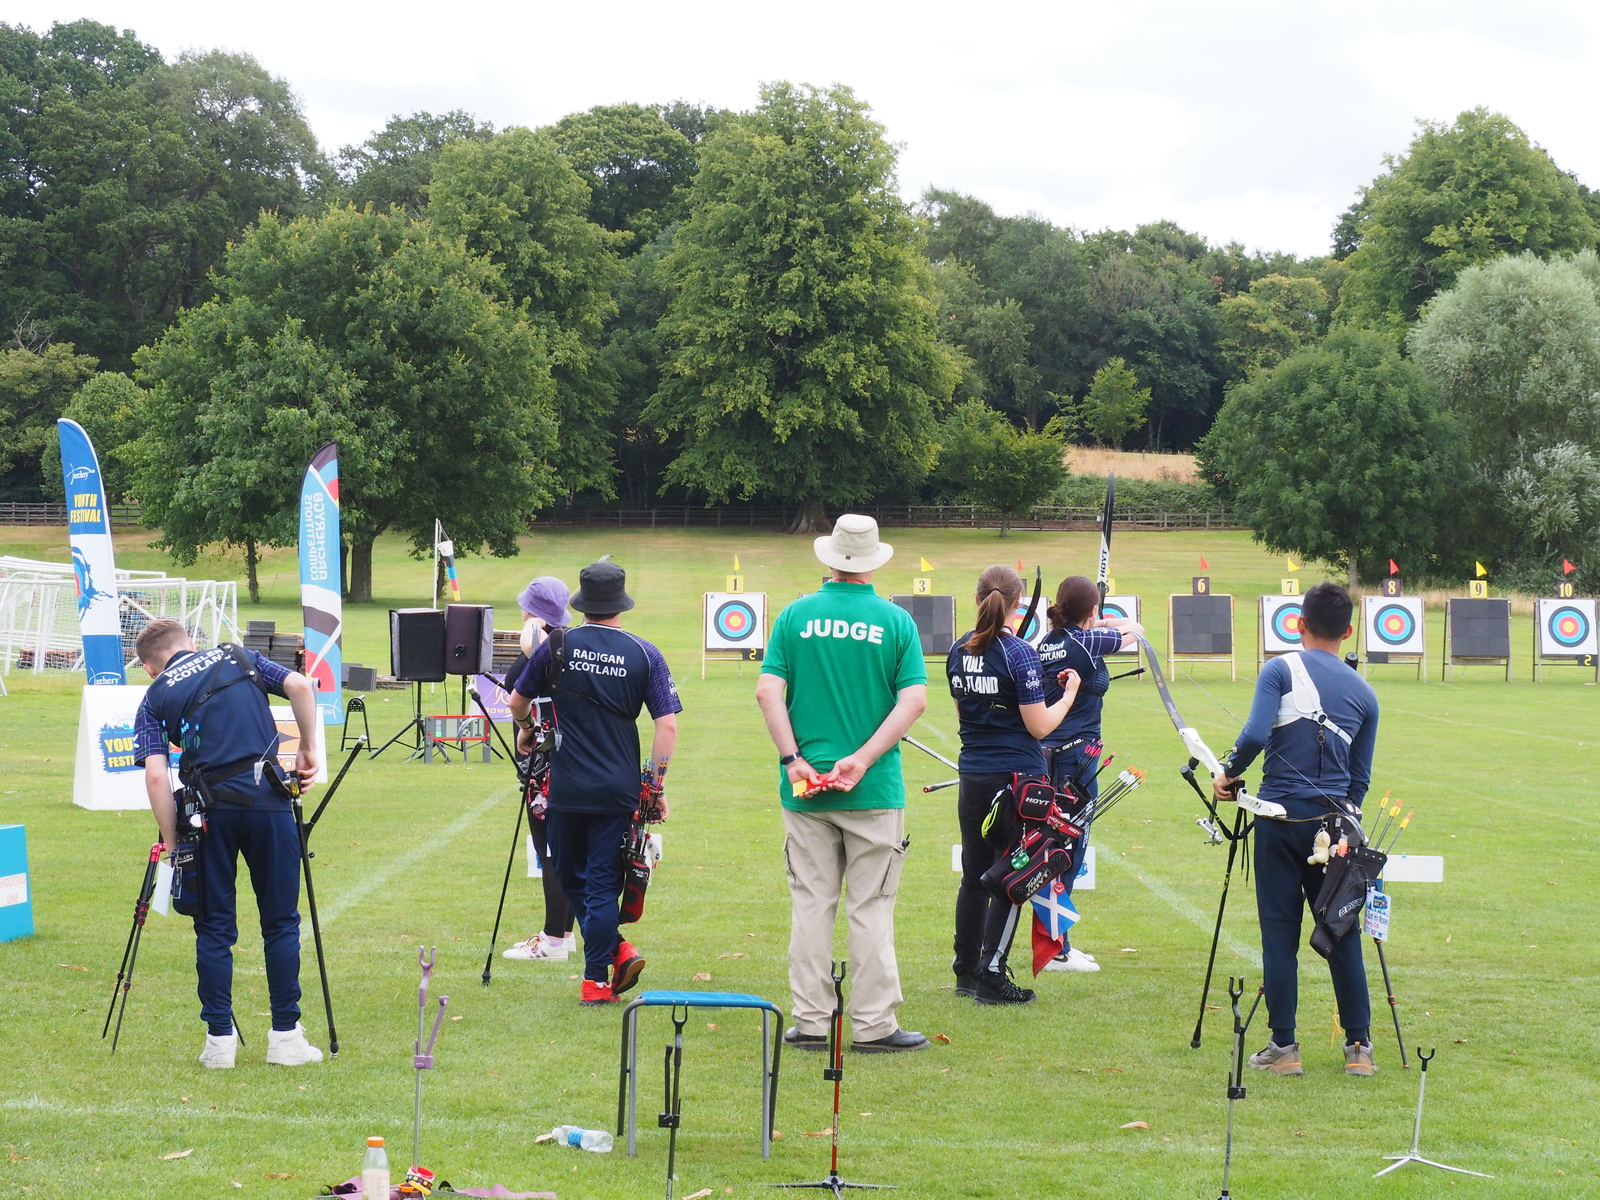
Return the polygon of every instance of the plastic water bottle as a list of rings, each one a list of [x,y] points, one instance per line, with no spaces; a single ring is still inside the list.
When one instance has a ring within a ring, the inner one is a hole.
[[[369,1137],[361,1172],[362,1200],[390,1200],[390,1170],[383,1137]]]
[[[613,1136],[606,1130],[591,1130],[573,1125],[563,1125],[552,1130],[552,1134],[559,1144],[576,1147],[595,1153],[609,1153],[613,1148]]]

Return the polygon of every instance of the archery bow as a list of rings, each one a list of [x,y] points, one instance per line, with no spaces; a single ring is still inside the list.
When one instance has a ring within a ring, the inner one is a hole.
[[[1162,703],[1191,756],[1188,765],[1180,772],[1216,816],[1213,798],[1194,777],[1195,767],[1204,765],[1214,781],[1227,776],[1219,760],[1197,731],[1185,721],[1175,704],[1155,650],[1144,636],[1140,635],[1139,640]],[[1235,784],[1232,795],[1240,808],[1256,815],[1272,818],[1285,818],[1288,810],[1278,803],[1261,799],[1248,793],[1241,781]]]
[[[1038,639],[1029,636],[1042,594],[1042,565],[1037,565],[1036,570],[1036,576],[1030,604],[1017,630],[1018,636],[1036,645]]]
[[[1114,473],[1108,473],[1106,497],[1101,522],[1101,538],[1097,580],[1097,585],[1100,599],[1098,615],[1103,618],[1105,603],[1109,588],[1110,545],[1114,511],[1115,477]]]

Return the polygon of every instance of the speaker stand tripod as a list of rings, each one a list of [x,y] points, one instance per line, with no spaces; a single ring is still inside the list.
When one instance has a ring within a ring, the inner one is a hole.
[[[406,760],[411,763],[426,753],[428,739],[426,726],[422,713],[422,683],[412,680],[414,704],[412,718],[388,741],[370,755],[375,759],[388,749],[409,736],[413,739],[405,744],[411,751]],[[448,754],[440,744],[434,743],[448,763]]]

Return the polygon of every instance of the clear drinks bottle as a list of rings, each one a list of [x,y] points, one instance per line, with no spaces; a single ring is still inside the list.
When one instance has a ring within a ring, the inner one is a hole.
[[[390,1170],[383,1137],[369,1137],[361,1171],[362,1193],[363,1200],[390,1200]]]

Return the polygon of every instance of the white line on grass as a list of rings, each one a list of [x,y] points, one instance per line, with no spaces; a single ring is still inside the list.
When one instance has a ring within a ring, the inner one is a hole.
[[[1215,915],[1203,911],[1160,881],[1128,860],[1102,837],[1096,836],[1095,841],[1101,852],[1096,858],[1097,864],[1107,863],[1126,871],[1180,915],[1209,933],[1215,928]],[[1221,944],[1254,967],[1261,967],[1261,959],[1259,951],[1237,940],[1224,929],[1221,935]]]
[[[1431,720],[1452,725],[1527,738],[1535,738],[1555,741],[1569,745],[1574,744],[1574,740],[1570,738],[1526,731],[1503,725],[1488,725],[1458,720],[1436,714],[1404,709],[1389,705],[1384,705],[1387,711]],[[1580,741],[1575,743],[1580,746],[1585,744]]]
[[[479,818],[517,791],[513,786],[495,791],[480,803],[460,816],[433,838],[408,852],[388,860],[386,865],[367,875],[361,881],[336,897],[319,915],[323,925],[331,923],[373,892],[385,886],[391,878],[408,870],[421,859],[440,850]]]

